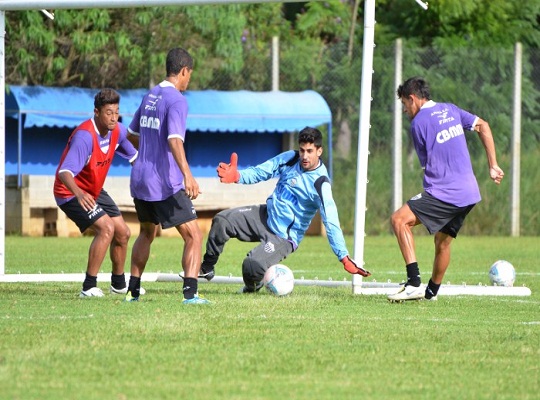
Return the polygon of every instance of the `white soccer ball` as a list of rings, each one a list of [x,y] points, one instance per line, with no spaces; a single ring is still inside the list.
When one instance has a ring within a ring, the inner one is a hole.
[[[502,286],[509,287],[513,286],[516,276],[515,268],[510,262],[503,260],[497,260],[491,267],[489,271],[489,278],[494,286]]]
[[[293,291],[294,285],[294,276],[291,270],[287,266],[280,264],[276,264],[269,267],[264,276],[263,280],[263,284],[266,289],[271,293],[276,296],[285,296],[289,294]]]

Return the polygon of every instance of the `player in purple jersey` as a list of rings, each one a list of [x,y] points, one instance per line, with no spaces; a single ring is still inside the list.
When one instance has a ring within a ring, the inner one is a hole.
[[[411,137],[421,165],[424,170],[423,192],[413,197],[392,215],[391,223],[406,265],[407,281],[398,293],[387,296],[391,302],[399,302],[407,300],[435,299],[450,260],[451,246],[452,241],[457,235],[468,213],[481,199],[479,188],[473,170],[464,131],[476,131],[486,151],[490,178],[499,185],[505,174],[497,163],[494,141],[489,124],[484,120],[450,103],[436,103],[430,99],[430,90],[427,82],[423,78],[415,77],[409,79],[398,87],[397,94],[403,105],[404,111],[411,120]],[[420,274],[416,256],[412,227],[422,223],[434,237],[435,253],[431,278],[425,289],[421,284]]]
[[[180,93],[187,89],[193,68],[193,59],[185,49],[176,48],[169,51],[166,61],[166,78],[145,95],[129,127],[129,136],[139,151],[139,156],[132,169],[130,186],[140,224],[140,233],[133,246],[131,258],[131,274],[126,301],[138,301],[141,277],[149,257],[151,245],[157,234],[160,224],[163,229],[175,227],[185,242],[182,259],[182,266],[184,274],[183,289],[183,304],[206,304],[210,302],[198,295],[198,276],[201,260],[202,233],[197,222],[197,216],[192,202],[200,193],[199,186],[192,174],[185,155],[184,145],[188,107],[186,98]]]

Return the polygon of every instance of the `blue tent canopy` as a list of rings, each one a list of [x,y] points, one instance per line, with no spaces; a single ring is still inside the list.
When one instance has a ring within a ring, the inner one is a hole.
[[[321,95],[313,91],[291,92],[272,91],[268,92],[234,91],[208,91],[187,91],[185,94],[188,100],[189,110],[187,126],[189,131],[238,132],[297,132],[306,126],[318,126],[331,123],[331,110]],[[6,97],[6,115],[17,118],[18,113],[25,115],[24,128],[37,127],[61,127],[76,128],[84,119],[92,116],[94,97],[98,90],[93,89],[70,87],[63,88],[36,86],[18,86],[10,85]],[[124,124],[128,126],[147,89],[117,90],[121,95],[120,110]]]
[[[296,132],[307,126],[317,127],[325,124],[328,129],[328,146],[327,150],[329,173],[332,174],[332,118],[330,108],[322,96],[315,91],[289,92],[276,91],[266,92],[205,90],[207,91],[185,91],[189,107],[187,126],[188,131],[204,133],[201,137],[190,143],[204,143],[203,135],[211,135],[208,140],[221,141],[216,133],[235,132],[245,139],[247,134]],[[19,161],[18,174],[20,174],[21,151],[23,139],[22,130],[32,128],[66,128],[73,129],[83,121],[93,115],[94,97],[98,89],[71,87],[18,86],[10,85],[6,90],[6,117],[18,119],[18,155]],[[121,96],[120,103],[120,112],[124,125],[129,125],[147,89],[134,89],[130,90],[118,90]],[[253,145],[254,138],[248,140]],[[240,144],[248,145],[247,140]]]

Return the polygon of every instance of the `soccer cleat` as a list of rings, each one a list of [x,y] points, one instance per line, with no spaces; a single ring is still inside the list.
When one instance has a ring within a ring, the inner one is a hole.
[[[419,287],[411,286],[413,285],[404,284],[400,291],[387,297],[390,302],[395,302],[399,303],[410,300],[420,300],[425,298],[425,289],[421,284]]]
[[[212,303],[208,300],[204,298],[197,295],[196,296],[190,299],[184,299],[182,302],[182,304],[191,305],[191,304],[200,305],[210,304]]]
[[[263,286],[263,282],[259,282],[256,286],[254,290],[251,288],[246,287],[248,286],[243,286],[238,292],[239,294],[252,293],[258,292]]]
[[[127,294],[128,289],[127,285],[125,288],[121,289],[117,289],[115,288],[111,285],[109,289],[109,292],[112,294],[124,295]],[[145,293],[145,289],[141,287],[139,290],[140,295],[144,295]]]
[[[206,272],[201,268],[200,272],[199,270],[198,278],[203,278],[209,281],[214,278],[215,274],[215,270],[213,269],[206,271]],[[183,279],[184,279],[184,271],[179,272],[179,276]]]
[[[125,294],[124,302],[134,302],[139,301],[139,297],[133,297],[131,292],[129,291]]]
[[[83,290],[82,289],[79,296],[80,298],[95,297],[104,297],[104,295],[101,289],[97,287],[93,287],[85,291]]]

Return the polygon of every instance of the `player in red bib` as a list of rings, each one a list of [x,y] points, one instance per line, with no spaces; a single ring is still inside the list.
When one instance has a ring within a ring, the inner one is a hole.
[[[115,153],[133,162],[137,156],[137,151],[127,139],[127,128],[118,122],[120,95],[112,89],[103,89],[94,98],[94,117],[85,121],[74,130],[70,137],[62,155],[56,173],[54,185],[54,195],[58,206],[78,227],[81,233],[91,229],[95,236],[90,246],[86,274],[79,297],[103,297],[103,291],[97,287],[97,275],[109,247],[112,269],[110,292],[116,294],[125,294],[127,290],[124,269],[130,231],[114,201],[103,188],[105,181]]]

